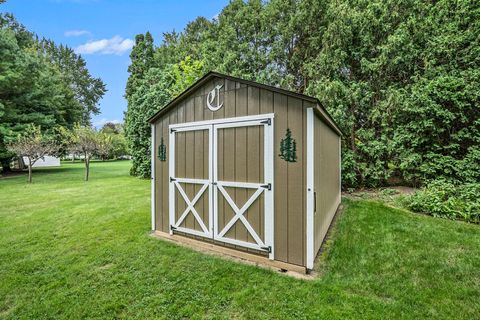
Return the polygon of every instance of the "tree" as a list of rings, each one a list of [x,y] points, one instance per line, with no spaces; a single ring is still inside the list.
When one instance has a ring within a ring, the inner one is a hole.
[[[70,151],[84,156],[85,170],[85,181],[89,181],[90,165],[90,161],[94,154],[98,151],[100,142],[99,139],[99,134],[93,129],[91,127],[81,126],[77,124],[74,127],[69,136],[70,141]]]
[[[73,49],[63,45],[57,45],[51,40],[44,38],[37,43],[37,49],[47,60],[59,70],[63,80],[73,92],[75,102],[81,110],[81,125],[91,125],[91,114],[96,115],[100,113],[98,103],[107,90],[105,85],[101,79],[92,77],[87,68],[85,60],[81,56],[76,54]]]
[[[108,134],[101,132],[100,131],[97,135],[97,148],[96,153],[100,158],[103,161],[109,159],[112,154],[113,145],[112,144],[112,136]]]
[[[72,97],[71,91],[63,83],[57,70],[52,66],[48,64],[39,56],[27,48],[22,48],[22,42],[18,40],[16,32],[8,29],[0,29],[0,70],[0,128],[0,159],[4,171],[8,171],[10,161],[14,155],[6,149],[7,141],[23,131],[31,124],[39,126],[44,130],[50,130],[56,125],[66,125],[75,118],[75,109],[68,110],[69,102]]]
[[[58,147],[56,144],[54,139],[50,136],[43,134],[40,127],[32,125],[27,127],[27,128],[23,134],[19,134],[15,140],[8,144],[8,149],[17,156],[21,158],[26,157],[28,160],[27,164],[28,166],[28,182],[32,183],[32,167],[39,159],[43,159],[47,155],[55,155],[58,151]]]
[[[150,141],[151,129],[147,121],[151,116],[203,75],[203,62],[192,59],[188,57],[176,64],[166,66],[162,69],[156,67],[150,68],[144,77],[144,81],[138,83],[135,93],[130,96],[129,103],[125,119],[125,125],[126,137],[129,149],[133,158],[131,173],[133,175],[146,178],[150,176],[151,165],[150,156],[150,149],[151,145]]]
[[[137,176],[145,176],[149,171],[143,167],[143,163],[147,155],[149,149],[148,142],[150,138],[150,131],[147,120],[153,113],[152,108],[146,109],[142,102],[142,98],[140,92],[145,92],[147,87],[152,83],[145,79],[149,70],[153,65],[153,39],[149,31],[145,35],[140,34],[135,37],[135,44],[131,52],[130,57],[132,62],[128,69],[129,73],[129,77],[127,83],[125,96],[128,104],[125,116],[125,133],[133,159],[130,174]]]
[[[121,124],[117,124],[110,122],[106,122],[102,127],[100,131],[104,133],[113,134],[119,134],[123,129]]]
[[[10,163],[14,154],[7,150],[6,144],[11,138],[15,138],[18,133],[22,133],[30,124],[40,126],[43,130],[50,131],[59,126],[70,128],[76,123],[89,123],[90,114],[99,110],[94,108],[104,92],[104,86],[100,79],[95,79],[90,76],[83,60],[70,49],[65,47],[56,47],[53,43],[46,40],[40,41],[10,14],[0,14],[0,153],[0,162],[4,171],[8,171]]]
[[[198,73],[192,70],[192,77],[176,72],[175,68],[186,64],[201,72],[214,70],[307,94],[318,98],[337,122],[344,134],[342,146],[342,182],[344,187],[375,187],[387,185],[393,181],[417,185],[439,178],[462,182],[480,181],[480,90],[480,62],[479,58],[480,6],[479,1],[363,0],[295,0],[250,1],[232,0],[213,21],[200,17],[189,23],[183,31],[166,33],[161,44],[147,55],[145,36],[141,36],[132,58],[127,96],[129,103],[126,119],[127,136],[134,160],[132,175],[149,176],[150,129],[145,120],[182,90]],[[192,62],[199,62],[200,68],[196,68]]]
[[[121,156],[124,156],[129,154],[124,132],[123,124],[106,123],[100,131],[101,136],[105,138],[103,140],[109,145],[105,145],[104,151],[99,153],[102,153],[104,158],[107,159],[117,158]]]

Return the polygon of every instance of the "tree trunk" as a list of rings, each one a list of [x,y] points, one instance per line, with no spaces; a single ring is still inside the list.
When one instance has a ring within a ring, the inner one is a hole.
[[[85,181],[88,181],[89,177],[89,160],[90,160],[88,156],[87,155],[86,153],[85,155],[85,169],[86,167],[85,174]]]
[[[28,172],[28,183],[32,183],[32,165],[33,165],[31,160],[29,157]]]

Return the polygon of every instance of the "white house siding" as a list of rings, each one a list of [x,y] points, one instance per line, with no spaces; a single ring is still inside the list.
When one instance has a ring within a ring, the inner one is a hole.
[[[34,168],[41,167],[53,167],[60,166],[60,158],[55,157],[51,156],[45,156],[44,159],[40,159],[35,162],[32,167]],[[26,166],[28,166],[29,162],[28,158],[27,157],[23,157],[23,160]]]

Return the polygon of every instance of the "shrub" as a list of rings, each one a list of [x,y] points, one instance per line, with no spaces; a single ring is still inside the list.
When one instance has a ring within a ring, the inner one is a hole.
[[[401,202],[403,206],[415,212],[425,213],[436,217],[440,217],[450,219],[459,219],[474,223],[480,223],[480,183],[471,183],[459,185],[443,181],[434,181],[421,190],[411,195],[402,197]]]

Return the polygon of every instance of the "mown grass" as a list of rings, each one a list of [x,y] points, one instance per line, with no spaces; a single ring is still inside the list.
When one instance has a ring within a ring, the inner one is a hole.
[[[350,319],[437,318],[473,319],[480,317],[480,227],[460,222],[442,220],[390,208],[378,202],[344,200],[345,209],[337,224],[333,239],[327,250],[321,278],[313,281],[297,280],[274,272],[205,255],[149,237],[150,217],[149,181],[128,177],[129,162],[92,163],[91,182],[82,182],[83,168],[81,164],[64,164],[59,169],[35,170],[32,185],[26,184],[24,175],[0,180],[0,318],[10,319],[151,318],[199,318]]]

